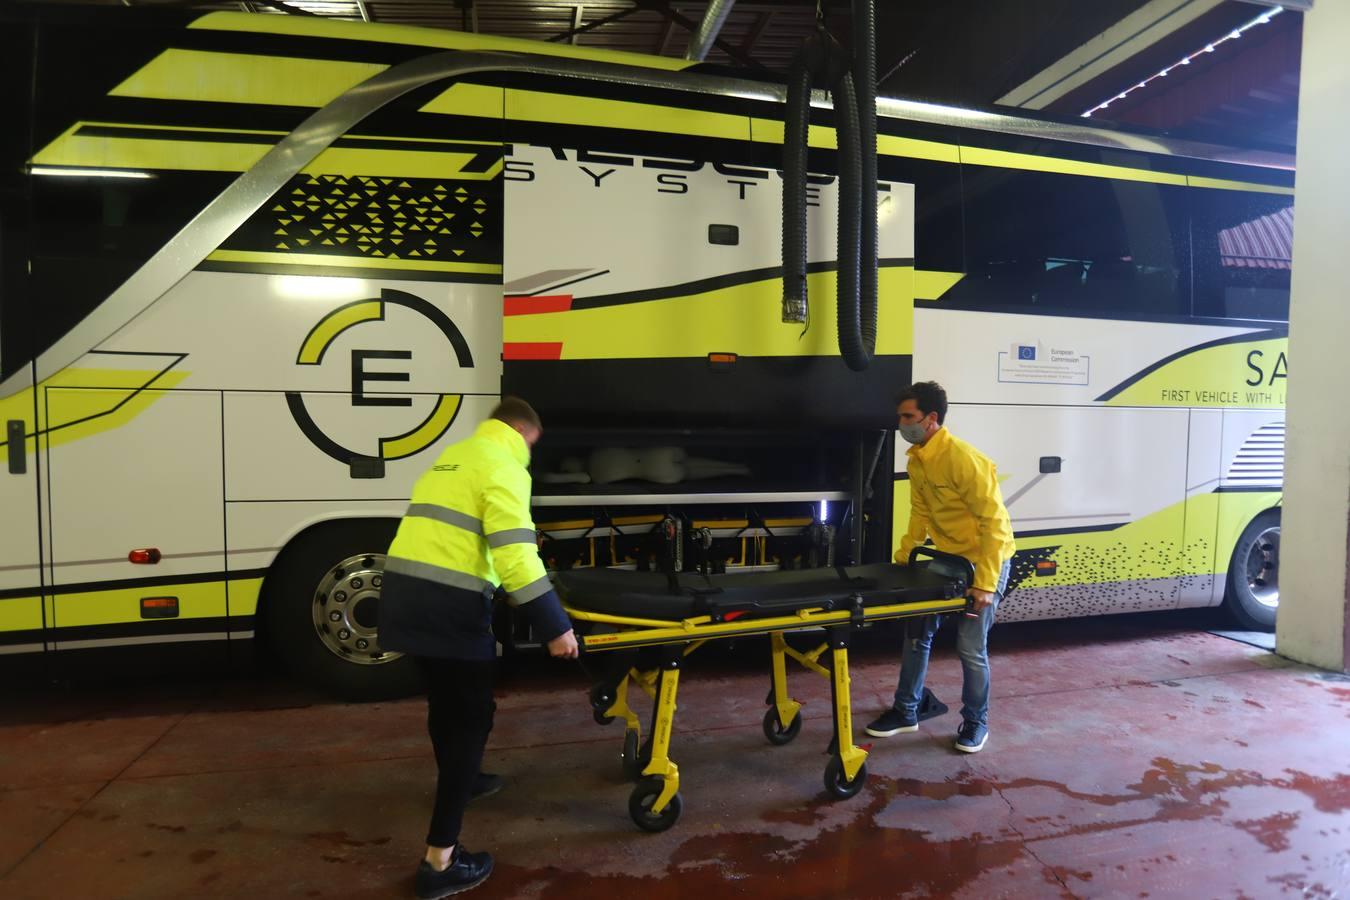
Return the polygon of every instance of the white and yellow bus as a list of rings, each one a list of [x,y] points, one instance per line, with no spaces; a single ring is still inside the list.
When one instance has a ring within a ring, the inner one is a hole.
[[[1003,621],[1227,604],[1247,624],[1270,625],[1277,605],[1293,159],[1045,120],[884,99],[879,103],[879,335],[870,367],[855,373],[841,362],[833,314],[836,143],[826,98],[817,98],[810,138],[811,315],[805,326],[780,319],[783,88],[683,61],[416,28],[239,13],[161,14],[71,8],[0,13],[0,57],[12,106],[0,142],[0,449],[0,654],[35,654],[187,642],[206,651],[261,639],[300,671],[350,697],[379,696],[407,687],[407,663],[379,648],[376,611],[383,553],[416,477],[446,444],[466,436],[502,393],[522,394],[540,409],[548,429],[534,461],[540,543],[552,565],[791,567],[887,559],[904,530],[909,496],[893,434],[893,398],[912,378],[942,381],[953,400],[949,426],[997,460],[1020,551]]]

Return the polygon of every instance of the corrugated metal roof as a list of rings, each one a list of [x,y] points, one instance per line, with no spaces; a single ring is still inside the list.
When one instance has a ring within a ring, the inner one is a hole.
[[[876,0],[878,65],[882,94],[960,105],[987,105],[1141,7],[1149,0],[948,0],[942,4]],[[184,10],[241,10],[262,15],[301,14],[465,31],[542,41],[564,41],[585,47],[682,57],[709,4],[704,0],[257,0],[27,0],[38,2]],[[1155,81],[1096,117],[1154,128],[1178,137],[1237,145],[1270,142],[1292,146],[1296,113],[1301,15],[1290,12],[1205,61]],[[737,0],[707,63],[784,71],[799,46],[815,27],[817,0]],[[1261,10],[1249,2],[1225,0],[1200,17],[1071,92],[1045,111],[1071,117],[1154,73]],[[849,44],[851,0],[820,0],[827,27],[843,45]]]
[[[703,18],[708,3],[697,0],[573,0],[569,3],[544,0],[199,0],[79,0],[79,2],[138,7],[243,11],[266,15],[294,14],[287,10],[329,17],[467,31],[544,41],[566,41],[583,46],[678,57],[686,53],[692,31]],[[773,69],[785,69],[800,43],[815,28],[817,0],[739,0],[723,25],[720,42],[708,55],[706,62],[727,65],[756,64]],[[829,24],[838,33],[847,34],[849,0],[827,0],[823,4]]]

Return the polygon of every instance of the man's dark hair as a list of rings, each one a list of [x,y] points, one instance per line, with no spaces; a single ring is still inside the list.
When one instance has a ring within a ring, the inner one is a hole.
[[[529,426],[542,432],[542,423],[536,411],[525,401],[517,397],[504,396],[491,414],[491,418],[513,425]]]
[[[936,413],[938,425],[944,425],[948,407],[947,393],[938,383],[930,381],[913,384],[903,392],[897,400],[897,406],[907,400],[914,400],[921,414],[925,416],[931,413]]]

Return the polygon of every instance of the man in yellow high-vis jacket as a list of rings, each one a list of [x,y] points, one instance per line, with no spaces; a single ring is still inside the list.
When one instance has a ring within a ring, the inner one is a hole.
[[[962,720],[954,748],[970,754],[982,750],[987,739],[990,684],[987,637],[999,601],[1006,591],[1015,547],[1008,513],[1003,502],[994,463],[969,444],[951,435],[944,426],[948,405],[946,392],[935,382],[916,383],[901,395],[898,408],[900,434],[910,445],[907,468],[911,495],[910,523],[896,555],[896,562],[906,565],[911,551],[931,537],[938,550],[965,557],[976,569],[970,592],[974,608],[959,620],[957,646],[963,669]],[[918,730],[918,708],[922,697],[931,642],[938,625],[938,616],[926,616],[907,623],[901,670],[893,706],[865,728],[868,734],[880,738]]]
[[[527,468],[531,447],[543,433],[539,417],[525,401],[505,397],[472,437],[448,447],[414,485],[411,501],[388,553],[379,612],[379,631],[382,647],[412,655],[422,667],[428,686],[428,726],[438,766],[438,781],[425,858],[417,870],[416,889],[419,898],[439,898],[471,888],[488,878],[494,864],[489,853],[469,853],[458,843],[464,808],[473,795],[495,710],[493,693],[496,647],[491,628],[493,597],[500,585],[512,604],[527,614],[535,634],[556,658],[576,658],[579,649],[570,623],[539,556],[530,509],[531,479]]]

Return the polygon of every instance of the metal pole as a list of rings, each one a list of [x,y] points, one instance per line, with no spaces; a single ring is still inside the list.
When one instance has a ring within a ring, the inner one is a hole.
[[[850,565],[861,565],[864,546],[863,536],[864,518],[864,508],[866,504],[867,480],[866,438],[864,434],[859,434],[857,444],[855,493],[853,499],[852,520],[850,532]]]
[[[734,5],[735,0],[710,0],[702,21],[692,39],[686,54],[686,59],[703,62],[717,38],[726,20]]]

